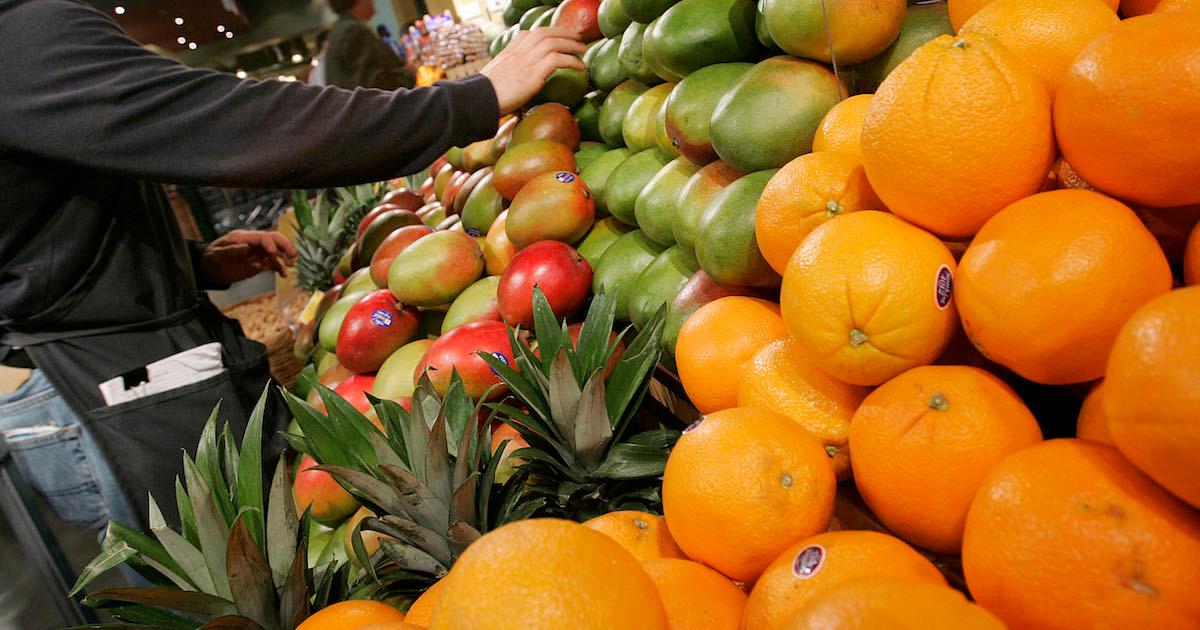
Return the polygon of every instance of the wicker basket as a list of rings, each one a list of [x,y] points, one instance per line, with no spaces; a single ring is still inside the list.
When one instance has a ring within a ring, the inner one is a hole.
[[[247,337],[267,346],[271,375],[275,380],[291,391],[304,364],[293,355],[294,335],[286,323],[281,306],[277,302],[274,291],[228,306],[223,312],[227,317],[238,320]]]

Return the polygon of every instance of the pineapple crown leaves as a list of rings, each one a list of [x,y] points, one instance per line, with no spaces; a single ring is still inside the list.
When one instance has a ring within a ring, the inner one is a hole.
[[[328,289],[332,283],[331,273],[346,249],[352,245],[359,223],[368,210],[376,205],[382,193],[383,184],[366,184],[357,186],[335,189],[333,194],[337,199],[336,203],[332,202],[326,191],[320,191],[312,202],[303,191],[294,191],[293,196],[293,205],[296,214],[297,230],[296,246],[298,253],[297,265],[300,283],[306,289],[314,291]]]
[[[110,522],[101,552],[82,572],[71,594],[79,593],[100,574],[125,563],[149,579],[151,587],[109,589],[93,593],[84,600],[88,605],[105,610],[121,621],[163,628],[195,628],[208,624],[269,630],[295,628],[314,610],[336,597],[345,580],[345,571],[335,566],[320,567],[315,573],[306,564],[310,514],[297,515],[285,461],[277,465],[266,501],[263,495],[262,448],[263,415],[268,394],[266,390],[253,411],[239,449],[227,424],[219,433],[216,427],[219,407],[212,412],[201,437],[194,460],[184,455],[184,481],[175,480],[180,531],[171,530],[156,500],[150,497],[149,519],[152,537],[119,523]]]
[[[634,435],[635,417],[648,390],[652,372],[661,355],[660,341],[664,326],[665,308],[661,309],[632,340],[607,377],[605,372],[620,342],[631,335],[632,328],[625,328],[613,340],[616,300],[602,293],[594,297],[574,347],[565,323],[557,320],[542,290],[535,288],[533,295],[535,331],[540,354],[517,342],[517,331],[509,329],[511,343],[517,354],[514,367],[486,353],[479,353],[527,410],[504,402],[493,405],[531,446],[512,455],[527,460],[526,469],[539,483],[539,490],[576,518],[585,514],[571,507],[581,499],[603,500],[616,509],[623,507],[656,509],[660,502],[655,484],[646,482],[662,476],[668,451],[680,434],[676,431],[654,430]]]
[[[445,574],[469,544],[497,525],[530,515],[540,504],[518,504],[525,475],[515,476],[502,485],[494,484],[503,449],[491,452],[490,421],[480,424],[482,404],[471,400],[456,372],[444,396],[439,396],[428,378],[422,378],[412,397],[411,413],[393,401],[371,398],[379,422],[378,426],[328,388],[317,387],[329,413],[325,417],[299,398],[288,395],[288,402],[305,436],[287,436],[295,447],[312,455],[340,484],[370,507],[377,516],[363,520],[351,535],[353,551],[372,579],[387,592],[418,593]],[[368,529],[392,537],[380,540],[383,554],[368,558],[360,534]]]

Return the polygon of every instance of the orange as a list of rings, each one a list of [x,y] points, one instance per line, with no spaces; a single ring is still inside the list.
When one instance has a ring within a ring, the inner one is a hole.
[[[1200,284],[1200,222],[1193,229],[1187,241],[1183,259],[1184,278],[1188,285],[1195,285]]]
[[[1189,287],[1170,292],[1152,300],[1134,314],[1121,330],[1113,347],[1106,374],[1103,404],[1113,442],[1131,462],[1168,490],[1192,505],[1200,508],[1200,287]]]
[[[1112,9],[1099,0],[994,0],[982,8],[959,29],[960,36],[979,33],[990,35],[1029,66],[1043,82],[1052,97],[1058,84],[1080,51],[1091,41],[1117,24],[1119,20]]]
[[[783,322],[778,305],[769,301],[748,297],[732,296],[718,299],[703,306],[690,315],[679,331],[675,356],[679,377],[690,400],[700,412],[707,413],[737,405],[737,391],[745,366],[758,350],[776,340],[787,336],[787,329]]]
[[[743,630],[773,630],[793,613],[810,602],[819,601],[830,588],[861,578],[884,576],[945,586],[945,579],[933,564],[911,547],[895,537],[872,531],[837,531],[820,534],[801,541],[787,549],[773,561],[756,583],[750,595],[743,620]]]
[[[821,371],[793,338],[776,341],[765,347],[752,358],[739,387],[737,403],[739,407],[756,407],[777,412],[790,418],[802,426],[821,441],[839,479],[848,479],[850,471],[850,452],[847,445],[850,422],[855,411],[869,392],[868,388],[846,384]]]
[[[886,210],[868,182],[859,157],[852,154],[826,151],[803,155],[789,162],[772,176],[758,202],[755,217],[755,235],[759,250],[774,270],[782,276],[793,253],[813,229],[836,216],[862,210]]]
[[[973,235],[988,218],[1012,202],[1039,191],[1055,157],[1050,98],[1041,80],[1027,65],[992,38],[978,33],[953,37],[943,34],[918,48],[884,80],[871,103],[862,132],[863,163],[872,187],[891,211],[917,225],[955,241]]]
[[[851,424],[850,439],[855,484],[870,508],[891,531],[911,544],[945,554],[959,553],[967,512],[979,486],[991,467],[1008,455],[1042,440],[1041,432],[1033,414],[1008,386],[985,370],[966,366],[924,366],[908,371],[876,389],[858,409]]]
[[[1195,60],[1200,54],[1200,12],[1146,15],[1124,21],[1087,44],[1062,80],[1053,105],[1056,136],[1065,158],[1091,184],[1118,197],[1151,206],[1168,207],[1200,203],[1200,185],[1196,185],[1200,167],[1200,125],[1195,124],[1200,117],[1200,71],[1196,71]]]
[[[948,11],[952,26],[957,30],[963,26],[971,17],[983,8],[993,2],[993,0],[948,0]],[[1126,5],[1132,2],[1141,3],[1146,2],[1147,0],[1101,0],[1110,11],[1117,12],[1119,2],[1123,13]],[[1148,0],[1152,3],[1159,0]]]
[[[1093,441],[1112,445],[1113,441],[1108,426],[1107,417],[1104,413],[1103,402],[1103,380],[1091,388],[1084,400],[1077,418],[1076,437]]]
[[[692,561],[672,558],[643,560],[643,567],[657,587],[667,613],[669,630],[738,630],[747,598],[746,594],[726,577],[707,567]]]
[[[367,626],[363,626],[358,630],[427,630],[425,626],[410,623],[406,621],[400,622],[389,622]]]
[[[738,581],[753,581],[788,545],[826,529],[831,519],[836,488],[835,476],[820,442],[795,422],[775,412],[760,409],[736,408],[709,414],[684,432],[669,456],[661,486],[664,514],[673,538],[687,555]]]
[[[861,160],[861,139],[863,123],[873,94],[860,94],[842,100],[826,113],[820,123],[813,140],[812,147],[813,152],[835,151],[858,156]]]
[[[967,601],[961,592],[946,586],[891,577],[871,577],[851,581],[831,588],[818,599],[800,608],[779,626],[781,630],[867,630],[905,628],[927,630],[1004,630],[1004,624],[984,609]]]
[[[428,627],[432,620],[434,610],[437,605],[444,579],[436,582],[416,599],[410,607],[406,614],[406,621],[410,623]]]
[[[647,560],[659,558],[680,558],[684,556],[672,538],[665,522],[662,517],[644,512],[627,510],[607,513],[584,522],[583,525],[609,536],[639,560]]]
[[[405,621],[405,614],[393,607],[380,602],[368,600],[349,600],[336,603],[326,607],[310,616],[298,626],[296,630],[362,630],[370,626],[388,623],[396,623]]]
[[[1194,12],[1200,12],[1200,1],[1196,0],[1161,0],[1152,12],[1159,13]]]
[[[1084,440],[1061,439],[1045,442],[1010,456],[992,469],[973,503],[968,516],[962,558],[966,581],[975,600],[1013,628],[1075,629],[1082,628],[1195,628],[1200,615],[1200,598],[1195,597],[1200,576],[1200,515],[1153,483],[1110,446]]]
[[[469,546],[443,580],[444,584],[429,629],[434,630],[468,629],[481,630],[520,628],[571,628],[576,630],[667,629],[666,614],[654,584],[635,558],[609,537],[576,523],[557,519],[528,519],[507,524],[484,535]]]
[[[1035,195],[1010,205],[986,224],[973,241],[959,263],[957,301],[964,328],[974,344],[990,359],[1037,383],[1056,385],[1091,381],[1103,376],[1110,349],[1121,326],[1138,307],[1172,287],[1171,271],[1159,244],[1128,207],[1101,194],[1084,190],[1058,190]]]
[[[821,370],[844,382],[859,385],[877,385],[913,367],[933,362],[948,344],[957,327],[953,296],[954,258],[945,245],[934,236],[888,213],[864,210],[837,217],[816,228],[802,244],[788,265],[781,291],[781,305],[787,328],[803,350]]]
[[[1128,18],[1153,12],[1161,0],[1120,0],[1120,12],[1123,17]]]

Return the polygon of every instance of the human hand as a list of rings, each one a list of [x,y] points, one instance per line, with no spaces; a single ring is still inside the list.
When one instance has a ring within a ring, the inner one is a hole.
[[[501,115],[511,113],[523,105],[540,91],[551,74],[561,68],[587,69],[579,57],[586,51],[586,46],[581,42],[578,34],[568,29],[553,27],[545,27],[529,31],[520,31],[498,56],[486,65],[480,72],[490,80],[496,93]]]
[[[209,244],[200,257],[201,272],[207,280],[220,284],[229,284],[252,277],[265,270],[272,270],[280,276],[286,276],[286,267],[294,264],[297,254],[295,246],[279,232],[262,231],[234,230]]]

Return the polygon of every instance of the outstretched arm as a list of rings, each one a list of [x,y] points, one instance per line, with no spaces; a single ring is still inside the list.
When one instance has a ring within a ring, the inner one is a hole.
[[[449,148],[493,135],[501,109],[492,80],[483,75],[412,91],[346,90],[272,81],[241,80],[224,73],[188,67],[146,50],[125,36],[116,24],[98,11],[68,0],[0,1],[0,87],[0,150],[20,152],[140,179],[241,187],[322,187],[381,180],[420,170]],[[510,55],[507,64],[531,64],[528,56]],[[578,42],[563,39],[558,49],[583,48]]]

